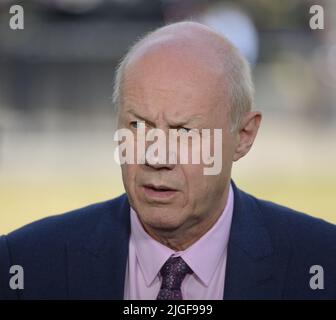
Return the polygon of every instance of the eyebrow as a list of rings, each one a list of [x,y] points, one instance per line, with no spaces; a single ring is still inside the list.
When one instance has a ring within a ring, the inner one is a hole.
[[[175,122],[171,124],[170,127],[180,127],[188,124],[191,122],[192,122],[197,119],[201,119],[202,117],[202,115],[198,114],[194,115],[193,114],[192,118],[186,120],[174,121]],[[137,118],[143,121],[148,123],[149,125],[154,127],[156,126],[154,122],[149,120],[145,117],[138,114],[137,113],[134,109],[129,109],[124,112],[131,114]]]
[[[149,124],[154,127],[155,127],[155,126],[154,122],[151,121],[142,116],[141,116],[134,111],[134,109],[129,109],[125,111],[127,112],[126,113],[132,114],[132,115],[141,120],[148,123]]]

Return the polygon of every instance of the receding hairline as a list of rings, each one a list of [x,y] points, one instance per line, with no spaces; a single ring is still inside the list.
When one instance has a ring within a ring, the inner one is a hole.
[[[148,53],[158,44],[164,46],[184,43],[187,52],[196,48],[196,55],[207,51],[209,56],[201,58],[208,59],[207,63],[212,64],[216,68],[220,68],[223,73],[225,82],[229,87],[230,92],[229,103],[232,111],[231,115],[233,127],[237,127],[242,114],[252,109],[254,88],[251,78],[249,66],[247,62],[236,47],[227,39],[222,35],[202,24],[188,21],[175,23],[162,27],[149,33],[135,43],[122,60],[118,68],[115,81],[115,89],[113,95],[113,101],[116,105],[117,110],[119,110],[120,95],[122,95],[122,85],[124,74],[128,65],[132,63],[132,59],[137,59],[137,54],[141,62],[141,55]],[[213,58],[209,62],[209,57]]]
[[[158,49],[161,47],[175,47],[184,52],[196,55],[201,59],[207,60],[207,64],[212,64],[217,67],[220,62],[224,62],[226,55],[231,55],[235,48],[225,37],[206,26],[195,22],[178,22],[160,28],[148,34],[137,42],[129,51],[124,62],[123,68],[125,69],[132,60],[142,55]]]

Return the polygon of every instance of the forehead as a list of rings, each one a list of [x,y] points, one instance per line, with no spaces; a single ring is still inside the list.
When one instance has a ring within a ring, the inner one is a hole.
[[[155,50],[138,56],[134,58],[125,70],[122,88],[122,105],[127,110],[129,106],[147,114],[158,114],[163,112],[173,117],[178,117],[197,116],[203,115],[209,118],[209,113],[214,113],[219,105],[223,114],[225,107],[225,85],[221,73],[210,64],[206,64],[206,60],[192,53],[173,50],[169,47],[164,50]]]

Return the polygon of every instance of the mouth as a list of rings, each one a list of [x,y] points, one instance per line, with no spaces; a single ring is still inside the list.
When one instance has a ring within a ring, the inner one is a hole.
[[[169,198],[175,195],[175,194],[179,191],[168,186],[163,185],[159,185],[147,184],[143,186],[146,196],[150,198],[158,198],[160,199],[165,198]]]

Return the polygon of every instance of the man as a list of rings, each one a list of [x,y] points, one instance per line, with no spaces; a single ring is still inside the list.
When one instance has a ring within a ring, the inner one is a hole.
[[[247,154],[255,139],[261,119],[261,113],[253,110],[253,88],[247,63],[230,42],[215,32],[200,24],[189,22],[179,22],[159,29],[139,41],[127,54],[117,71],[114,95],[114,101],[118,110],[118,128],[128,130],[136,135],[142,126],[147,133],[152,129],[159,129],[166,133],[170,130],[186,133],[192,130],[221,129],[221,170],[215,174],[204,175],[205,159],[199,163],[161,162],[146,156],[143,162],[122,163],[122,175],[126,193],[118,198],[86,207],[67,214],[48,218],[31,224],[0,238],[0,297],[10,299],[48,298],[53,299],[85,298],[104,299],[307,299],[336,299],[336,226],[269,202],[259,200],[239,190],[231,180],[232,163]],[[8,271],[12,265],[22,266],[24,273],[24,290],[11,290],[9,283],[11,275]]]

